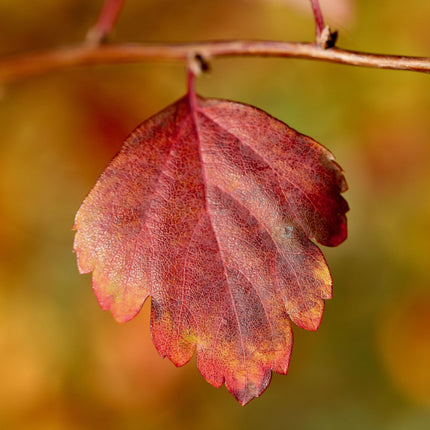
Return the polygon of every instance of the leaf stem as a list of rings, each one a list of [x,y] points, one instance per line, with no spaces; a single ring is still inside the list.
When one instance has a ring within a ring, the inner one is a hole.
[[[197,107],[197,101],[195,87],[195,79],[197,75],[201,73],[201,71],[196,69],[196,61],[195,57],[189,59],[187,66],[187,96],[189,101],[190,107],[192,112],[195,112]]]
[[[187,62],[190,58],[199,56],[208,61],[218,57],[257,56],[308,59],[357,66],[383,69],[406,70],[418,72],[430,73],[430,57],[415,57],[384,55],[353,51],[335,48],[324,49],[316,43],[265,41],[230,40],[232,41],[214,41],[178,44],[161,43],[157,44],[113,44],[90,47],[86,44],[61,48],[54,50],[5,58],[0,61],[0,83],[5,83],[20,80],[34,76],[78,66],[111,63],[134,63],[152,60]]]
[[[195,92],[195,77],[196,75],[192,68],[188,66],[187,69],[187,90],[188,94],[196,93]]]
[[[324,20],[319,2],[319,0],[310,0],[314,16],[316,29],[316,39],[318,40],[321,38],[323,31],[325,27]]]

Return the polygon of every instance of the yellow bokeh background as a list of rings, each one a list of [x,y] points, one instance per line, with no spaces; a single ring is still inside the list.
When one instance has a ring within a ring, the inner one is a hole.
[[[344,169],[349,185],[349,239],[336,249],[324,249],[334,278],[334,299],[328,302],[320,329],[314,334],[295,327],[295,344],[288,376],[275,375],[266,393],[243,408],[222,388],[218,390],[206,383],[196,369],[195,360],[180,369],[158,356],[150,339],[148,306],[132,321],[119,326],[109,314],[101,311],[91,290],[89,275],[79,276],[72,248],[74,215],[84,197],[128,133],[143,120],[179,98],[186,90],[183,64],[152,62],[130,65],[104,65],[72,69],[0,87],[0,428],[11,429],[347,429],[430,429],[430,76],[418,73],[364,69],[302,60],[263,58],[232,58],[215,60],[210,73],[198,79],[197,87],[202,96],[226,98],[256,105],[328,147]],[[238,38],[311,41],[315,33],[308,0],[127,0],[111,40],[116,42],[179,41]],[[329,23],[340,31],[339,47],[391,54],[430,55],[430,2],[419,0],[328,0],[322,2]],[[103,1],[65,0],[0,0],[0,56],[62,46],[81,41],[96,17]]]

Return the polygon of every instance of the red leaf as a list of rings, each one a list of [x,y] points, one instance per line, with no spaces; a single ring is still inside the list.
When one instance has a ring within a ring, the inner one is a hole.
[[[74,245],[81,274],[93,271],[93,287],[102,308],[109,309],[118,321],[123,322],[136,316],[147,296],[151,296],[151,327],[154,344],[161,355],[180,367],[188,362],[196,349],[198,367],[207,381],[218,388],[222,383],[243,405],[260,395],[271,381],[271,370],[283,374],[287,372],[292,346],[291,320],[304,329],[316,330],[320,324],[325,300],[332,297],[332,280],[322,253],[310,239],[335,247],[346,238],[346,202],[339,194],[347,188],[341,169],[334,161],[331,153],[315,141],[297,132],[257,108],[229,101],[199,98],[191,92],[186,96],[142,124],[129,136],[119,154],[113,159],[83,203],[77,214],[74,227],[77,231]]]

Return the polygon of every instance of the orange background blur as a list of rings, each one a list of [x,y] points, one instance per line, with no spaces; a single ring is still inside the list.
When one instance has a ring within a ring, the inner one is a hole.
[[[197,80],[198,91],[204,96],[221,97],[254,104],[328,147],[344,168],[350,189],[345,195],[350,204],[348,240],[337,249],[324,249],[334,278],[334,299],[328,302],[321,327],[315,334],[295,327],[295,346],[288,376],[275,375],[267,391],[243,409],[224,388],[217,390],[205,382],[195,367],[195,360],[179,370],[157,355],[149,335],[148,302],[137,319],[121,326],[99,308],[90,287],[90,275],[79,276],[72,250],[74,213],[127,134],[139,123],[181,96],[185,90],[184,65],[161,63],[92,66],[34,78],[0,88],[0,429],[332,429],[424,430],[430,427],[430,76],[418,73],[364,69],[300,60],[279,59],[235,58],[212,61],[212,72]],[[314,29],[309,0],[128,0],[111,39],[115,41],[180,41],[231,38],[294,40],[313,40]],[[421,0],[328,0],[322,3],[328,22],[340,31],[339,46],[352,49],[404,55],[430,55],[430,2]],[[67,0],[0,0],[0,56],[80,42],[97,16],[103,1]]]

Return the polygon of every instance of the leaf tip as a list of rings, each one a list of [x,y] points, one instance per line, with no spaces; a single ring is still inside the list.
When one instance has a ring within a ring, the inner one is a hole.
[[[261,396],[267,388],[272,378],[272,371],[266,370],[262,376],[260,381],[247,381],[243,387],[239,388],[235,386],[231,386],[226,381],[226,387],[240,404],[244,406],[251,402],[254,399]]]

